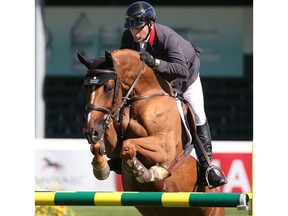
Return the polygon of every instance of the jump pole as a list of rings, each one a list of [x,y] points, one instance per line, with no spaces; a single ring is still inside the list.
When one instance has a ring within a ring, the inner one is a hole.
[[[245,193],[227,193],[189,192],[107,192],[77,191],[35,191],[35,205],[38,206],[89,206],[139,206],[146,207],[150,206],[165,207],[237,207],[237,209],[243,209],[248,210],[249,195]]]

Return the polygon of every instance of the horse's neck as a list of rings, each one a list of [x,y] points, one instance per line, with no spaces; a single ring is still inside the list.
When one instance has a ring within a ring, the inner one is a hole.
[[[134,92],[139,96],[143,96],[148,94],[161,93],[165,92],[170,94],[172,93],[172,89],[166,86],[167,82],[163,85],[165,81],[161,78],[156,76],[152,68],[150,68],[146,65],[143,66],[143,62],[139,60],[139,53],[135,51],[131,50],[116,50],[112,52],[112,56],[115,62],[114,64],[125,91],[128,91],[131,87],[133,83],[137,78],[140,73],[139,79],[136,84],[133,88]],[[162,87],[165,86],[165,88]]]
[[[168,93],[166,89],[164,89],[167,84],[165,80],[157,78],[157,77],[154,73],[154,71],[146,66],[146,68],[144,72],[139,79],[134,87],[134,90],[138,96],[142,96],[150,94],[160,93],[164,93],[165,91]],[[137,78],[135,77],[134,77],[130,79],[134,81]]]
[[[138,94],[142,96],[150,94],[159,93],[165,92],[164,91],[161,87],[158,82],[156,82],[153,80],[154,81],[139,82],[137,86],[136,85],[135,89],[138,93]]]

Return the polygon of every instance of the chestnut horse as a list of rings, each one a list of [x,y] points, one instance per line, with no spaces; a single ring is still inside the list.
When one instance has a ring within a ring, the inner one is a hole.
[[[191,142],[191,136],[182,120],[180,113],[177,104],[177,100],[169,83],[154,73],[152,69],[140,60],[139,53],[135,51],[126,49],[122,50],[115,50],[110,53],[106,53],[106,57],[93,60],[78,54],[78,58],[88,69],[84,82],[87,117],[83,130],[83,134],[91,145],[90,149],[94,156],[92,163],[94,176],[98,179],[103,180],[109,176],[110,168],[107,162],[107,158],[122,158],[121,172],[123,191],[148,191],[171,192],[217,192],[217,189],[209,189],[204,183],[204,179],[200,177],[199,167],[196,159],[190,155],[192,147]],[[224,208],[214,207],[139,207],[135,206],[142,215],[188,215],[219,216],[225,215]]]

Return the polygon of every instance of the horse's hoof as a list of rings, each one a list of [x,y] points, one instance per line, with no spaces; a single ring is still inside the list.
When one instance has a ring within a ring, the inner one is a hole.
[[[99,180],[104,180],[108,178],[110,174],[110,168],[107,162],[105,166],[103,167],[105,168],[99,169],[98,169],[94,167],[93,168],[93,173],[95,177]]]

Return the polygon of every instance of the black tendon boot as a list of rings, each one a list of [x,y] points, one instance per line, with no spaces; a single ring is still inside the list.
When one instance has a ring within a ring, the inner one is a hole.
[[[115,157],[117,158],[113,158],[109,160],[108,161],[108,165],[110,166],[110,170],[115,172],[117,174],[121,174],[121,168],[122,162],[121,158],[119,158]]]
[[[206,160],[201,148],[198,143],[197,141],[195,144],[196,155],[197,154],[201,168],[201,172],[205,178],[205,174],[208,168],[209,169],[210,169],[208,173],[208,181],[207,183],[210,188],[218,187],[227,183],[226,177],[222,171],[222,173],[224,177],[219,176],[215,171],[214,168],[210,168],[208,163]],[[199,139],[203,145],[204,149],[202,150],[205,150],[209,160],[211,161],[212,150],[211,137],[209,125],[207,119],[205,123],[206,124],[199,126],[197,126],[197,134],[199,138]]]

